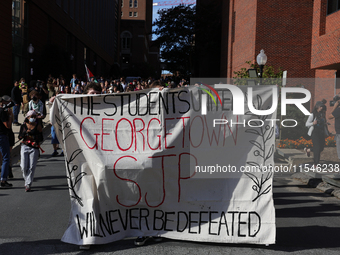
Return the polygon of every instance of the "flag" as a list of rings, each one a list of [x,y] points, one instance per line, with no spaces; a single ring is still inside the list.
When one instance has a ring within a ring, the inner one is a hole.
[[[94,77],[94,76],[90,70],[88,68],[86,64],[85,63],[85,67],[88,81],[90,81],[91,78]]]

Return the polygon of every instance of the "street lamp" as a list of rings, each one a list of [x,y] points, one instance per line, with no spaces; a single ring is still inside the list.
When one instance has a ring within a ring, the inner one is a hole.
[[[260,70],[260,78],[262,78],[263,70],[263,68],[267,61],[267,58],[266,53],[265,55],[263,48],[260,52],[260,54],[258,54],[256,59],[257,61],[258,66],[259,64]]]

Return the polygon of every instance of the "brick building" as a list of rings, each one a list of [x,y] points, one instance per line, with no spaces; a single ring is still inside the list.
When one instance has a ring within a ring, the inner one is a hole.
[[[339,38],[340,32],[340,0],[317,0],[313,1],[305,0],[296,1],[292,0],[283,1],[255,0],[231,0],[227,1],[213,0],[216,6],[221,5],[220,11],[216,10],[216,16],[221,17],[221,41],[219,66],[220,70],[219,75],[209,71],[209,66],[216,64],[215,57],[205,55],[205,61],[200,61],[200,66],[197,73],[197,77],[226,77],[231,78],[235,76],[234,72],[244,68],[248,69],[249,65],[245,61],[256,63],[256,57],[263,48],[268,58],[267,65],[273,66],[277,70],[288,70],[288,78],[292,78],[289,85],[297,85],[306,87],[312,94],[311,106],[325,97],[329,102],[336,93],[340,93],[340,70],[340,49],[340,43]],[[206,0],[197,0],[197,11],[205,10]],[[197,34],[196,38],[204,38],[204,36]],[[297,78],[305,78],[303,80]]]
[[[46,79],[50,72],[54,77],[63,74],[68,81],[73,73],[77,73],[79,77],[85,76],[84,60],[94,75],[112,75],[115,66],[117,67],[119,59],[119,45],[120,1],[102,0],[89,0],[85,1],[79,0],[12,0],[12,39],[10,32],[10,1],[1,1],[1,32],[6,39],[2,41],[4,54],[0,54],[2,58],[1,64],[6,63],[8,70],[8,63],[12,63],[11,69],[7,73],[11,80],[25,77],[28,81],[32,79]],[[34,47],[33,53],[29,53],[27,49],[30,44]]]
[[[121,45],[120,60],[122,72],[127,76],[152,76],[159,77],[160,75],[159,48],[154,46],[152,43],[152,18],[153,0],[122,0],[121,5]]]
[[[229,14],[229,29],[227,61],[227,68],[224,67],[221,71],[221,76],[234,77],[234,71],[239,71],[242,67],[249,68],[249,66],[244,62],[249,61],[256,62],[256,57],[263,48],[268,58],[267,64],[283,70],[287,70],[289,78],[314,78],[315,70],[311,70],[311,39],[313,19],[313,1],[305,0],[296,1],[292,0],[287,1],[251,0],[231,0]],[[313,85],[310,85],[307,89],[314,90]]]
[[[340,13],[340,0],[314,0],[313,21],[312,45],[311,60],[311,68],[316,69],[316,73],[315,100],[318,101],[324,98],[330,100],[335,94],[340,92]]]

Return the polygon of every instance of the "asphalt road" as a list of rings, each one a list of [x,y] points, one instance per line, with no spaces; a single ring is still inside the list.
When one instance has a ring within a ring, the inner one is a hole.
[[[340,250],[339,234],[340,230],[340,200],[318,191],[291,179],[289,174],[277,174],[274,179],[274,197],[276,212],[277,234],[277,243],[268,247],[261,245],[245,245],[202,243],[178,241],[167,239],[160,243],[149,242],[144,247],[135,247],[132,238],[104,245],[92,246],[89,251],[80,251],[78,246],[64,243],[60,240],[67,226],[70,209],[70,202],[63,157],[51,157],[52,149],[49,138],[42,146],[46,152],[41,155],[36,171],[36,175],[33,187],[33,192],[28,193],[24,192],[24,183],[18,163],[14,165],[14,179],[10,180],[14,187],[10,189],[0,189],[0,255],[22,254],[37,254],[41,255],[50,254],[181,254],[281,254],[289,253],[294,254],[339,254]]]

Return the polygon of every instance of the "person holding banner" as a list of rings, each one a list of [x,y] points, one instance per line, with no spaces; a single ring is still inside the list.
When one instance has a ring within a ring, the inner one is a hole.
[[[18,138],[21,140],[22,138],[21,151],[21,162],[20,166],[23,173],[23,177],[25,182],[25,192],[31,192],[31,186],[33,181],[35,170],[39,154],[40,143],[42,139],[42,127],[37,120],[37,114],[34,110],[30,110],[27,114],[24,122],[21,126]]]

